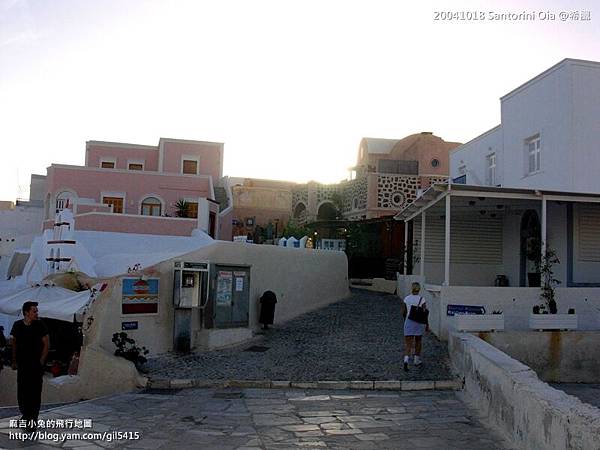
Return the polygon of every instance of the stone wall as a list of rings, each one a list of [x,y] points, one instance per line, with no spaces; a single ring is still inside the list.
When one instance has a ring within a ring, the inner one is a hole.
[[[419,186],[419,176],[391,175],[383,175],[378,175],[377,200],[377,208],[391,208],[398,210],[407,205],[413,202],[416,197]]]
[[[292,206],[295,207],[299,202],[303,202],[306,206],[308,203],[308,186],[306,185],[300,185],[298,186],[293,188],[292,191]]]
[[[355,211],[365,210],[367,207],[367,177],[362,177],[349,181],[342,186],[344,186],[343,195],[343,213],[346,214]]]
[[[546,332],[536,331],[513,331],[501,333],[480,333],[479,337],[514,358],[532,368],[544,382],[579,383],[600,383],[600,333],[596,332],[574,331],[550,331]]]
[[[451,333],[449,340],[449,350],[452,365],[464,379],[464,389],[460,395],[475,408],[517,448],[524,448],[532,450],[562,450],[566,449],[583,450],[600,448],[600,409],[583,403],[578,399],[551,387],[539,379],[533,370],[473,335],[461,333]]]

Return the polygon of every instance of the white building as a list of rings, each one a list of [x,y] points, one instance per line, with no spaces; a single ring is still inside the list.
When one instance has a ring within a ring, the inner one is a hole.
[[[16,204],[12,202],[0,202],[11,205],[5,208],[0,208],[0,279],[5,279],[13,255],[17,249],[27,251],[31,245],[35,237],[41,234],[42,230],[43,212],[43,201],[46,178],[45,176],[32,174],[31,179],[29,201],[17,199]]]
[[[484,305],[488,311],[503,310],[507,319],[507,328],[524,329],[533,305],[541,303],[539,283],[539,264],[549,247],[553,249],[561,262],[553,267],[555,277],[562,282],[557,290],[559,314],[575,307],[579,317],[579,329],[600,329],[600,178],[595,175],[600,168],[600,63],[566,59],[501,98],[501,124],[453,151],[450,157],[450,173],[454,183],[436,185],[395,217],[412,229],[413,242],[405,247],[414,250],[414,255],[407,255],[407,262],[418,260],[412,273],[428,286],[426,294],[431,298],[433,330],[444,337],[448,324],[448,304]]]
[[[600,193],[600,178],[596,175],[600,164],[600,62],[566,59],[500,98],[501,124],[452,151],[450,157],[450,174],[453,179],[471,185],[479,185],[542,189],[559,191]]]

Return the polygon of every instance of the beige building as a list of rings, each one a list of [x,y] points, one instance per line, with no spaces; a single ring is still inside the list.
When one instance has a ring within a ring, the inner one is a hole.
[[[292,210],[292,189],[295,183],[291,182],[270,180],[243,178],[234,178],[229,180],[229,184],[231,191],[231,197],[233,201],[232,224],[232,236],[242,236],[250,234],[254,237],[255,230],[263,230],[262,235],[264,239],[274,239],[280,235],[290,219]]]
[[[399,210],[412,202],[419,194],[433,183],[446,180],[449,172],[449,152],[461,144],[446,141],[430,132],[422,132],[398,139],[363,138],[360,143],[357,158],[357,165],[351,168],[351,179],[337,184],[326,185],[313,182],[294,186],[292,203],[293,219],[299,223],[308,223],[318,220],[327,220],[332,219],[336,209],[341,210],[343,218],[351,220],[370,219],[394,214]]]
[[[322,220],[332,220],[339,218],[350,220],[369,219],[392,215],[413,201],[421,192],[435,182],[446,181],[449,170],[449,152],[461,144],[446,141],[430,132],[422,132],[399,139],[363,138],[359,145],[356,165],[352,167],[350,179],[334,184],[323,184],[313,181],[303,184],[285,181],[244,178],[228,178],[225,184],[232,200],[231,220],[232,236],[249,236],[256,239],[260,233],[263,239],[273,239],[279,236],[290,220],[299,225]]]

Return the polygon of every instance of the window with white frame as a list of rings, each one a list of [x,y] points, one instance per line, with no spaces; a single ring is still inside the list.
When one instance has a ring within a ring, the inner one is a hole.
[[[496,154],[491,152],[486,158],[486,184],[492,186],[496,186]]]
[[[123,214],[124,204],[124,197],[120,196],[107,196],[103,195],[102,198],[102,203],[106,205],[112,205],[113,211],[113,213]]]
[[[535,135],[525,141],[525,147],[527,159],[527,169],[526,173],[531,174],[540,171],[541,167],[541,139],[539,135]]]
[[[128,170],[144,171],[144,165],[145,161],[141,160],[128,160]]]
[[[101,168],[112,169],[116,168],[116,159],[112,158],[102,158],[100,161],[100,166]]]
[[[156,216],[161,216],[162,203],[158,198],[154,197],[147,197],[142,201],[141,206],[141,215]]]
[[[196,175],[198,174],[199,162],[198,158],[190,157],[184,157],[186,156],[182,157],[182,173],[185,174],[189,174]]]

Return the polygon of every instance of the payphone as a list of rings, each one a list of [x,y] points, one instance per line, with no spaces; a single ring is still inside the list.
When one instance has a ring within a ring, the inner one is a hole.
[[[174,318],[174,351],[188,352],[193,346],[192,338],[194,329],[198,329],[202,325],[204,310],[208,304],[209,284],[209,264],[205,262],[189,262],[175,261],[174,266],[173,291],[173,302],[175,311]]]
[[[173,347],[175,351],[186,352],[195,347],[202,347],[204,343],[196,340],[210,339],[210,335],[220,330],[237,328],[249,326],[250,266],[242,265],[220,264],[204,262],[193,262],[175,261],[174,266],[173,289],[174,321],[174,336]]]

